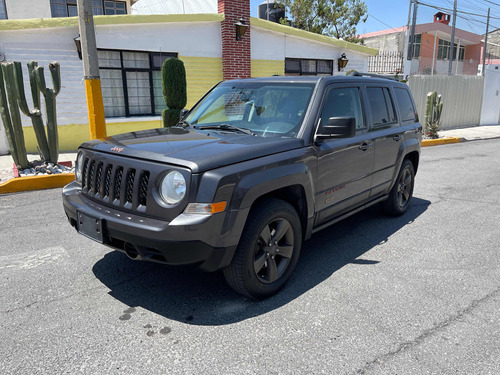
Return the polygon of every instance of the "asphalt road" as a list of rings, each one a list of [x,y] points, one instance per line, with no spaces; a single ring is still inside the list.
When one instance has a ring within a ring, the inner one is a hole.
[[[177,268],[133,261],[77,234],[67,223],[61,206],[60,189],[0,196],[0,373],[5,374],[255,374],[500,374],[500,139],[434,147],[423,149],[412,206],[405,216],[396,219],[383,216],[375,206],[315,235],[304,246],[297,270],[285,289],[277,296],[262,302],[252,302],[232,292],[226,285],[220,273],[204,273],[192,268]]]

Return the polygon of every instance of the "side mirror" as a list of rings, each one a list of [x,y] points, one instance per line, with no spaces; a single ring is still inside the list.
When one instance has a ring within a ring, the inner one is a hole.
[[[189,109],[182,109],[180,112],[180,120],[184,120],[182,119],[189,113]]]
[[[328,121],[327,125],[319,128],[315,138],[318,140],[324,139],[339,138],[345,138],[354,137],[356,130],[356,121],[354,117],[331,117]]]

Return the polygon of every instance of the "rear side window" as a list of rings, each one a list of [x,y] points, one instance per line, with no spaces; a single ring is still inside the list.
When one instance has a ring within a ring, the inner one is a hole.
[[[321,120],[322,127],[328,123],[328,119],[332,117],[354,117],[356,122],[356,128],[357,130],[365,128],[364,119],[361,103],[359,87],[350,87],[346,88],[338,88],[332,89],[328,92],[326,101],[322,111]]]
[[[415,121],[417,116],[408,90],[401,88],[394,88],[395,95],[396,99],[399,109],[402,122],[407,121]]]
[[[372,115],[373,126],[383,126],[395,123],[397,122],[395,114],[394,107],[390,94],[387,88],[377,87],[368,87],[367,90],[368,100],[370,107]]]

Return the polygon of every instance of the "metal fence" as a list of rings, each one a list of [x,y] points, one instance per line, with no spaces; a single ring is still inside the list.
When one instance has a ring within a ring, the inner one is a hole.
[[[370,56],[368,62],[368,72],[377,73],[384,73],[395,74],[403,72],[403,61],[404,57],[401,52],[389,52],[379,52],[379,54],[374,56]]]
[[[441,129],[451,128],[465,126],[474,126],[480,124],[481,108],[483,95],[484,81],[484,77],[476,76],[432,76],[414,75],[409,77],[408,83],[414,97],[421,122],[423,123],[425,114],[426,97],[428,92],[435,91],[442,96],[443,104],[443,108]]]

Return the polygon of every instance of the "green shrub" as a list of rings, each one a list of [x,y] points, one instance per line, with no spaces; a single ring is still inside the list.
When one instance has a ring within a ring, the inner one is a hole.
[[[164,62],[161,70],[162,72],[162,84],[165,101],[168,108],[162,112],[163,123],[165,127],[173,126],[178,123],[181,110],[186,106],[187,100],[186,75],[184,64],[181,60],[174,58],[169,58]]]

